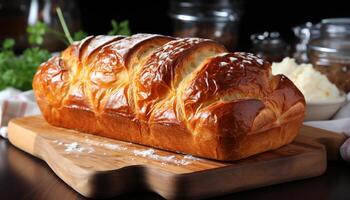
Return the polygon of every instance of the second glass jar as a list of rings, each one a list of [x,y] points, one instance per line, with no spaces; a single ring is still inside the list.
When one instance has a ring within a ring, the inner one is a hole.
[[[226,46],[229,50],[233,50],[237,48],[238,36],[238,29],[240,18],[242,13],[242,9],[240,1],[234,0],[216,0],[218,1],[210,0],[172,0],[171,3],[170,15],[173,20],[174,28],[174,35],[180,37],[196,37],[212,39]]]

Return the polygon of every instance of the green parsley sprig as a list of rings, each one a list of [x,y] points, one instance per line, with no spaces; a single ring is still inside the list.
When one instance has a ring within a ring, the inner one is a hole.
[[[129,26],[129,21],[127,20],[122,21],[118,24],[119,23],[115,20],[111,20],[112,30],[108,32],[108,35],[125,35],[127,36],[131,34],[131,32]]]
[[[29,36],[28,39],[29,44],[33,46],[33,47],[25,49],[22,54],[17,56],[14,51],[13,48],[15,44],[15,39],[6,39],[3,41],[0,53],[0,90],[1,90],[7,87],[13,87],[22,90],[26,90],[31,89],[31,85],[32,79],[39,65],[51,57],[51,54],[46,50],[38,47],[43,43],[43,38],[46,32],[46,28],[40,23],[38,23],[33,26],[30,26],[26,29]]]
[[[28,26],[26,30],[28,35],[28,42],[32,47],[25,49],[21,55],[16,55],[13,49],[15,45],[15,40],[10,38],[4,40],[0,48],[0,91],[8,87],[13,87],[22,90],[28,90],[32,88],[32,79],[39,65],[47,60],[51,57],[51,53],[46,50],[41,48],[46,34],[52,34],[68,45],[75,41],[79,41],[86,37],[88,34],[81,30],[70,35],[69,31],[64,19],[61,9],[57,7],[57,13],[63,29],[63,33],[54,30],[50,28],[44,23],[40,21],[31,26]],[[111,20],[112,30],[108,32],[108,35],[130,35],[129,22],[126,20],[119,23],[114,20]]]

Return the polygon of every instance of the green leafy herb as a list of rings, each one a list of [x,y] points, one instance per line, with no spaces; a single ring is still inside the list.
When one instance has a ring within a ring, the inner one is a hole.
[[[79,41],[83,39],[89,35],[85,32],[81,30],[79,30],[79,31],[74,33],[73,36],[73,40],[75,41]]]
[[[111,22],[112,28],[112,30],[108,32],[108,35],[130,35],[131,33],[129,26],[129,24],[128,20],[125,20],[119,23],[119,24],[114,20],[112,20]]]
[[[1,90],[7,87],[13,87],[22,90],[26,90],[31,89],[31,85],[32,79],[39,65],[51,57],[51,54],[47,50],[41,49],[38,46],[26,49],[22,54],[18,56],[14,53],[13,48],[15,44],[15,39],[5,39],[2,44],[2,51],[0,51],[0,90]],[[28,39],[30,44],[34,45],[38,45],[42,44],[43,40],[45,26],[41,24],[36,24],[27,28],[27,31],[29,35]]]
[[[2,46],[4,50],[8,50],[13,48],[15,44],[15,40],[10,38],[6,39],[5,39]]]
[[[0,47],[0,90],[1,90],[7,87],[13,87],[22,90],[27,90],[32,88],[32,79],[39,65],[49,59],[52,55],[46,50],[40,48],[44,41],[45,34],[52,34],[64,42],[68,45],[75,41],[83,40],[88,34],[81,30],[74,33],[72,37],[65,22],[61,9],[57,8],[57,12],[64,34],[49,28],[45,23],[39,22],[27,28],[28,38],[28,42],[33,47],[25,49],[21,55],[16,55],[13,49],[15,45],[15,40],[10,38],[9,39],[5,39]],[[111,21],[112,26],[112,30],[107,33],[110,35],[130,35],[129,22],[126,20],[118,23],[114,20]]]
[[[40,21],[35,24],[27,27],[27,33],[29,34],[28,39],[29,44],[36,46],[38,46],[42,45],[44,41],[44,37],[46,33],[48,28],[46,24]]]

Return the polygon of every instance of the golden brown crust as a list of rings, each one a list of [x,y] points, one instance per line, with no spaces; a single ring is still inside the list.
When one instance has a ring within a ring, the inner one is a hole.
[[[172,41],[161,47],[150,56],[135,77],[135,104],[138,111],[138,117],[146,121],[156,107],[155,104],[165,98],[170,93],[175,91],[182,79],[196,69],[203,60],[210,56],[220,53],[226,52],[224,47],[210,40],[195,38],[185,38]]]
[[[238,99],[261,99],[272,91],[270,80],[271,73],[270,64],[248,53],[243,53],[238,52],[234,53],[229,53],[211,58],[201,69],[198,73],[193,75],[193,76],[189,81],[190,83],[188,87],[183,88],[184,92],[182,95],[182,100],[184,103],[184,110],[187,118],[191,118],[198,110],[199,108],[203,109],[203,104],[210,104],[219,100],[226,101],[230,101]]]
[[[117,139],[218,160],[235,160],[280,147],[291,142],[297,134],[303,120],[305,109],[304,97],[291,81],[282,75],[272,76],[270,64],[248,53],[227,53],[224,47],[210,40],[194,38],[176,39],[164,36],[147,34],[138,34],[125,38],[118,36],[102,36],[90,37],[67,48],[60,56],[54,57],[41,65],[33,80],[33,86],[38,104],[46,120],[53,125],[82,131]]]

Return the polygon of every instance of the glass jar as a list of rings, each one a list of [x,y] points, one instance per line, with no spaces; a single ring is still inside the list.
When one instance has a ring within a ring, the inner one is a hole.
[[[234,0],[172,0],[171,2],[170,15],[173,21],[174,29],[174,35],[178,37],[196,37],[212,39],[224,45],[230,50],[234,50],[237,46],[238,36],[238,27],[242,11],[240,1]]]
[[[298,63],[308,63],[309,61],[307,53],[307,47],[309,44],[310,40],[316,38],[320,36],[320,23],[316,24],[312,24],[311,22],[307,22],[307,23],[297,26],[292,29],[297,39],[293,47],[293,57],[296,61]]]
[[[263,33],[255,34],[251,35],[251,41],[252,43],[251,52],[271,62],[279,62],[289,55],[289,47],[287,43],[283,40],[278,32],[265,32]]]
[[[79,30],[81,25],[79,8],[77,2],[78,1],[50,0],[12,0],[10,1],[0,0],[0,27],[7,27],[5,28],[0,28],[0,42],[6,38],[14,38],[16,41],[16,50],[22,50],[28,47],[26,31],[27,26],[32,25],[39,21],[43,22],[53,30],[60,32],[62,32],[62,28],[57,16],[56,7],[61,7],[65,20],[70,31],[73,32]],[[66,46],[56,35],[48,33],[45,36],[43,47],[51,51],[55,51],[60,50]]]
[[[322,20],[321,25],[321,36],[310,41],[308,48],[308,55],[310,62],[314,65],[317,70],[326,75],[330,81],[337,85],[337,87],[346,92],[350,92],[350,18],[334,18],[330,19],[326,19]]]

